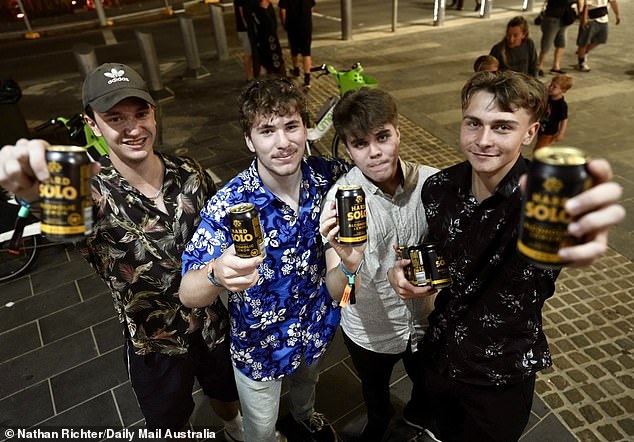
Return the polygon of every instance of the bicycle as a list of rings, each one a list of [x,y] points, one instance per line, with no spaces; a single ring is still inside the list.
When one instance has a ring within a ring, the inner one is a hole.
[[[2,189],[0,189],[0,239],[0,283],[20,276],[30,269],[38,257],[38,247],[41,243],[41,230],[39,221],[31,215],[28,204],[19,201],[12,197]]]
[[[349,70],[338,71],[331,65],[324,64],[311,68],[311,72],[318,72],[317,79],[324,75],[332,75],[335,80],[339,91],[339,95],[333,95],[328,97],[322,105],[317,115],[315,125],[308,129],[307,151],[310,156],[311,150],[317,141],[324,137],[333,126],[333,118],[334,108],[344,94],[351,90],[357,90],[363,87],[374,88],[378,86],[376,79],[363,73],[364,69],[360,62],[356,62]],[[330,150],[333,157],[338,157],[340,140],[336,133],[333,137]]]
[[[29,204],[7,193],[4,189],[0,188],[0,283],[24,275],[36,261],[38,254],[38,249],[42,246],[41,225],[38,219],[31,214]],[[77,114],[70,118],[56,117],[35,128],[36,138],[42,138],[52,144],[58,144],[83,146],[94,161],[108,153],[108,147],[104,139],[95,135],[89,126],[85,124],[81,114]]]

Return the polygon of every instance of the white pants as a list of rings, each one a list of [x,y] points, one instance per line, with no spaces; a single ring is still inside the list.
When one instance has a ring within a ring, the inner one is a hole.
[[[245,442],[276,442],[275,427],[278,416],[280,399],[282,387],[282,380],[285,379],[289,388],[289,405],[290,411],[295,420],[302,421],[311,417],[314,411],[315,393],[315,387],[319,377],[318,360],[309,366],[303,363],[290,375],[278,380],[262,382],[250,379],[234,367],[234,373],[242,410]]]

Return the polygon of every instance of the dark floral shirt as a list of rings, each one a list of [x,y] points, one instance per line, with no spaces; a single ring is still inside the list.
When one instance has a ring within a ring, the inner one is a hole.
[[[526,161],[521,157],[498,186],[494,195],[479,203],[471,192],[471,165],[465,162],[444,170],[427,179],[423,187],[422,198],[429,225],[429,240],[437,242],[450,268],[453,285],[440,291],[435,302],[435,308],[429,318],[430,325],[424,341],[425,354],[429,355],[437,369],[453,378],[470,384],[495,385],[516,383],[553,363],[542,327],[541,309],[546,299],[553,295],[558,272],[539,269],[529,263],[517,253],[516,247],[521,211],[521,199],[518,181],[520,175],[526,171]]]
[[[324,353],[339,324],[339,310],[327,291],[323,279],[325,275],[325,258],[319,231],[319,224],[322,202],[331,186],[347,169],[347,165],[339,160],[310,157],[303,160],[298,213],[269,191],[260,180],[255,160],[250,166],[217,192],[204,208],[200,225],[187,246],[183,256],[183,272],[204,267],[210,260],[219,256],[232,244],[228,220],[228,209],[235,204],[250,202],[257,208],[266,246],[266,257],[259,268],[260,278],[255,286],[247,290],[229,294],[229,305],[231,328],[231,352],[234,365],[249,378],[259,381],[278,379],[293,372],[302,361],[310,364]]]
[[[203,327],[203,336],[210,348],[223,339],[228,326],[227,311],[220,301],[206,309],[188,309],[181,304],[178,293],[181,277],[181,254],[200,220],[199,213],[205,203],[215,192],[214,182],[197,163],[190,159],[160,154],[165,166],[163,190],[167,214],[158,209],[153,202],[128,183],[114,168],[108,157],[101,158],[102,170],[92,181],[92,194],[95,207],[94,233],[81,248],[82,253],[111,289],[115,308],[126,336],[130,338],[138,355],[156,352],[172,355],[187,353],[189,334]]]

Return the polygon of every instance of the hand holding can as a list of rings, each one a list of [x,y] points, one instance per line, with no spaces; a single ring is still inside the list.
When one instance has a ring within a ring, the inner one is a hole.
[[[38,185],[41,202],[41,225],[42,233],[49,239],[53,241],[77,241],[92,233],[93,226],[91,192],[90,188],[91,168],[91,162],[85,149],[75,146],[47,146],[45,155],[50,176],[49,180]]]

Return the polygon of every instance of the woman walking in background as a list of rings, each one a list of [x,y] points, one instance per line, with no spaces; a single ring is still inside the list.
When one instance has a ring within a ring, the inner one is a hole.
[[[550,72],[557,74],[565,73],[561,68],[561,60],[566,47],[567,33],[567,28],[571,23],[566,24],[564,16],[569,9],[571,1],[567,0],[547,0],[544,11],[541,24],[540,25],[542,33],[541,44],[538,60],[538,76],[544,76],[543,66],[546,55],[554,45],[555,49],[553,63]]]

